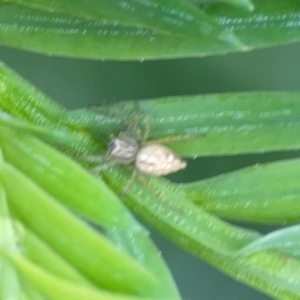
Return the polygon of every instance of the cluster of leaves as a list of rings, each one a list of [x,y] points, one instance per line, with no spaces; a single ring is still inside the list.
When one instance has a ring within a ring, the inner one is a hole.
[[[79,160],[84,155],[104,152],[103,138],[124,129],[122,122],[110,114],[110,107],[92,111],[84,109],[70,112],[53,103],[1,63],[0,70],[0,142],[1,148],[0,171],[0,295],[1,299],[91,299],[131,300],[138,299],[180,299],[177,289],[161,257],[149,238],[147,232],[132,216],[117,196],[127,184],[132,170],[119,166],[104,171],[98,179],[69,156]],[[227,0],[223,3],[203,4],[198,1],[172,0],[129,1],[105,0],[71,1],[66,0],[13,0],[0,2],[0,43],[49,54],[106,59],[150,59],[208,55],[296,41],[300,39],[300,4],[298,0],[270,1]],[[217,216],[244,221],[278,223],[297,222],[300,218],[298,206],[300,195],[297,179],[300,169],[300,162],[296,159],[252,167],[211,179],[177,186],[164,179],[150,178],[137,180],[122,200],[127,206],[179,245],[236,278],[280,299],[300,299],[299,225],[291,226],[263,237],[256,232],[233,226],[221,220]],[[149,115],[151,126],[150,140],[170,136],[189,134],[190,139],[169,143],[169,147],[185,157],[247,153],[259,153],[266,151],[300,149],[298,135],[300,124],[300,93],[238,93],[232,94],[170,98],[139,101],[139,107]],[[87,221],[97,227],[98,231],[88,225]]]

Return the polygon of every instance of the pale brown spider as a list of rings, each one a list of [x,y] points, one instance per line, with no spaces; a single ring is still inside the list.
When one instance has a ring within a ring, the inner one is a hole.
[[[147,141],[150,131],[150,124],[149,117],[145,116],[145,132],[143,138],[140,138],[141,134],[137,127],[138,121],[134,120],[134,125],[130,127],[127,131],[121,131],[117,137],[111,137],[108,147],[106,158],[107,163],[103,165],[103,156],[89,156],[84,158],[92,162],[99,162],[100,164],[92,169],[93,172],[97,173],[116,164],[128,165],[133,164],[135,168],[132,176],[122,193],[123,194],[127,191],[132,184],[136,176],[137,172],[153,176],[165,176],[185,168],[187,164],[186,161],[176,154],[171,149],[161,144],[164,143],[185,139],[190,137],[190,135],[179,136],[162,138],[154,141]]]

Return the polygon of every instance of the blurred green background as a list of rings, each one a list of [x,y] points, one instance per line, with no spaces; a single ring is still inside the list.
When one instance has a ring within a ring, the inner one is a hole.
[[[241,91],[290,91],[299,90],[300,84],[300,44],[295,44],[269,49],[264,49],[243,53],[238,53],[221,56],[191,59],[139,62],[103,62],[88,60],[51,57],[20,51],[6,47],[0,47],[0,54],[3,61],[46,94],[69,109],[73,109],[92,104],[105,104],[130,99],[145,99],[155,97]],[[152,231],[152,236],[161,251],[171,270],[180,290],[184,300],[248,300],[252,299],[265,300],[270,298],[228,277],[167,241],[156,232]],[[173,175],[172,180],[179,182],[188,181],[206,178],[254,164],[268,161],[300,156],[300,151],[285,153],[273,153],[257,155],[246,155],[227,157],[217,157],[201,158],[189,161],[188,169]],[[242,225],[264,232],[267,232],[275,228],[268,226]]]

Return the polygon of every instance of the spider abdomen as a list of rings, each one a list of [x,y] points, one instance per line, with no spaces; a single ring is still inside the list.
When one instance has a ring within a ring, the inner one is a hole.
[[[136,156],[135,161],[135,165],[138,170],[144,173],[155,176],[164,176],[182,169],[186,168],[186,162],[178,156],[172,151],[168,148],[162,145],[158,144],[148,144],[139,149]]]

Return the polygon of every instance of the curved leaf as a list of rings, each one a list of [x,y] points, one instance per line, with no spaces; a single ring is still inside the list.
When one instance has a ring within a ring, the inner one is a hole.
[[[88,278],[93,282],[100,286],[105,287],[110,290],[145,295],[145,292],[150,294],[156,293],[156,282],[151,274],[126,254],[122,252],[106,239],[92,230],[88,226],[81,222],[59,204],[55,202],[53,198],[42,190],[19,171],[7,163],[2,163],[0,169],[1,179],[4,183],[7,192],[10,209],[30,228],[49,244],[61,255],[70,262]],[[85,245],[84,250],[78,245]],[[14,188],[18,182],[18,189]],[[22,194],[22,201],[19,200]],[[56,234],[51,234],[52,230]]]
[[[233,31],[240,40],[246,45],[250,47],[262,47],[294,42],[299,41],[300,33],[300,18],[299,14],[300,8],[300,3],[296,0],[275,1],[263,0],[252,0],[255,9],[250,12],[244,11],[238,8],[234,9],[229,6],[221,4],[212,4],[200,6],[208,14],[213,17],[215,21]]]
[[[108,23],[105,18],[96,20],[80,18],[73,14],[56,13],[52,13],[42,10],[13,5],[0,5],[0,42],[5,45],[51,54],[104,59],[146,59],[164,57],[175,57],[189,55],[202,55],[206,52],[211,52],[242,49],[243,47],[235,41],[230,43],[226,41],[235,38],[225,36],[222,40],[217,39],[220,34],[219,29],[217,35],[212,33],[209,37],[200,33],[198,37],[187,37],[158,30],[144,28],[137,24],[136,26],[122,25],[120,21],[116,20],[112,23]],[[211,24],[207,24],[203,20],[204,24],[202,27],[211,27]]]
[[[124,201],[136,212],[156,227],[160,225],[160,229],[164,232],[164,225],[172,229],[167,232],[168,235],[174,235],[178,234],[182,238],[188,234],[194,238],[205,247],[213,249],[221,254],[231,255],[232,253],[259,237],[259,233],[230,225],[214,217],[192,203],[186,201],[184,192],[179,188],[171,184],[166,180],[153,177],[141,175],[124,197]],[[128,171],[121,168],[116,168],[104,172],[103,175],[109,185],[115,190],[121,192],[126,184],[128,176]],[[124,177],[124,180],[115,180],[122,177]],[[138,190],[139,198],[137,195]]]
[[[250,12],[224,4],[211,4],[201,5],[200,9],[184,1],[158,1],[144,2],[132,0],[125,2],[129,5],[120,9],[120,2],[115,0],[109,2],[92,0],[86,1],[40,1],[34,0],[30,1],[16,0],[11,4],[0,4],[0,42],[6,45],[51,54],[94,58],[101,59],[136,59],[140,60],[149,59],[200,56],[239,50],[246,50],[252,47],[260,47],[294,42],[300,39],[299,13],[300,6],[297,0],[278,1],[258,0],[252,2],[256,9]],[[234,35],[238,37],[243,43],[239,42]],[[227,0],[233,2],[238,0]]]
[[[239,251],[239,255],[250,255],[253,253],[259,252],[271,249],[273,249],[281,251],[299,259],[300,255],[300,225],[294,225],[271,233],[251,243],[250,243]]]
[[[59,13],[88,20],[101,21],[107,23],[114,24],[118,23],[122,26],[131,26],[148,29],[156,30],[167,33],[173,33],[177,35],[182,35],[186,37],[198,37],[202,35],[211,35],[218,39],[239,44],[232,33],[228,32],[226,28],[215,23],[199,9],[183,0],[150,0],[146,2],[134,0],[129,0],[125,3],[117,0],[111,0],[108,2],[105,0],[87,0],[83,1],[79,0],[74,1],[66,0],[55,0],[50,2],[46,0],[10,0],[10,2],[23,6],[53,13]]]
[[[80,285],[76,285],[65,280],[62,280],[45,271],[19,255],[15,254],[7,253],[2,254],[27,278],[40,289],[43,293],[49,297],[54,300],[97,300],[101,299],[110,300],[154,300],[154,298],[143,298],[125,295],[126,294],[114,294],[109,292],[94,288]]]
[[[139,215],[177,243],[222,269],[271,294],[289,299],[297,299],[300,295],[298,274],[300,266],[299,261],[293,259],[290,265],[286,263],[286,255],[282,253],[259,253],[247,258],[237,256],[238,251],[250,243],[258,240],[259,236],[254,233],[232,228],[207,214],[188,201],[181,189],[177,189],[164,181],[148,178],[135,183],[125,197],[126,204]],[[215,127],[224,125],[221,121],[235,123],[237,128],[243,128],[243,123],[265,121],[265,130],[271,132],[272,127],[276,128],[275,132],[281,128],[277,123],[277,118],[282,118],[283,125],[294,121],[297,127],[297,94],[262,93],[253,106],[254,94],[237,94],[235,98],[228,95],[200,97],[192,97],[147,101],[140,103],[140,109],[150,115],[152,128],[151,138],[164,137],[169,130],[174,134],[186,133],[186,128],[196,128],[200,133],[198,116],[204,111],[202,119],[213,120]],[[120,120],[107,119],[107,109],[101,115],[101,111],[95,112],[81,110],[69,114],[66,121],[75,126],[106,132],[111,123],[113,130],[118,131],[125,127]],[[121,192],[129,177],[128,173],[123,173],[122,168],[115,168],[103,174],[107,182],[115,190]],[[196,118],[184,118],[185,111],[196,112]],[[264,140],[255,141],[244,138],[242,142],[257,145]],[[242,138],[244,134],[237,130],[232,132]],[[254,126],[255,130],[264,134],[259,126]],[[290,118],[291,108],[292,108],[296,116]],[[177,143],[188,144],[190,140],[185,140]],[[296,142],[287,139],[286,144]],[[227,103],[229,109],[223,113]],[[207,135],[201,137],[203,143]],[[202,150],[199,143],[197,149]],[[290,283],[291,277],[293,281],[292,287]],[[262,102],[261,97],[268,101]],[[239,124],[239,118],[243,119]],[[285,113],[286,108],[290,109]],[[237,142],[235,146],[239,146]]]
[[[187,193],[188,197],[205,209],[213,213],[226,218],[253,222],[278,223],[294,222],[300,220],[300,212],[299,208],[300,194],[299,180],[300,172],[300,159],[294,159],[274,163],[270,163],[247,168],[206,180],[183,185],[182,187]]]
[[[72,134],[69,130],[56,126],[52,129],[40,127],[41,126],[34,125],[26,121],[15,118],[8,114],[0,110],[0,123],[7,126],[18,130],[18,131],[36,136],[43,140],[60,145],[65,146],[69,146],[81,143],[80,139],[77,134]]]
[[[126,255],[117,249],[102,236],[93,231],[86,225],[78,220],[54,201],[54,199],[47,194],[21,173],[8,164],[2,162],[0,173],[8,195],[9,206],[18,217],[30,228],[50,244],[58,252],[73,264],[92,281],[111,290],[116,290],[128,292],[145,293],[145,291],[150,290],[156,285],[153,277],[144,269]],[[78,245],[85,244],[84,250]],[[16,182],[18,182],[18,190],[15,189]],[[22,194],[22,201],[19,200]],[[95,273],[94,268],[98,269]],[[34,211],[31,207],[35,207]],[[135,282],[139,282],[138,286]]]
[[[300,128],[300,93],[253,92],[249,93],[215,94],[200,96],[187,96],[156,99],[140,102],[138,114],[149,116],[151,128],[149,140],[153,140],[170,137],[170,141],[175,137],[182,136],[181,140],[173,142],[164,142],[178,153],[184,156],[193,157],[207,155],[217,155],[260,152],[300,149],[300,142],[298,135]],[[121,130],[126,130],[123,117],[118,118],[112,117],[107,119],[107,108],[100,108],[94,111],[81,109],[67,114],[65,123],[70,125],[88,129],[100,134],[102,129],[104,133],[110,128],[110,133],[117,133]],[[133,104],[128,102],[114,107],[114,112],[117,110],[122,111]],[[141,118],[140,127],[145,128],[145,118]]]
[[[21,170],[51,195],[68,205],[74,210],[104,227],[105,234],[123,251],[127,252],[132,258],[140,263],[159,279],[161,294],[173,299],[179,299],[180,297],[166,266],[154,245],[149,239],[147,231],[138,223],[134,220],[112,192],[107,189],[100,180],[85,171],[65,156],[52,148],[31,137],[24,135],[24,131],[18,132],[1,126],[0,134],[5,158]],[[62,115],[63,109],[56,111],[56,106],[8,69],[2,64],[2,78],[6,88],[6,93],[3,92],[0,107],[4,107],[7,112],[36,124],[42,124],[44,129],[56,131],[62,121],[53,122],[52,116]],[[95,145],[90,135],[84,131],[80,130],[69,124],[62,127],[73,136],[78,135],[78,142],[73,144],[69,149],[70,153],[85,153],[91,151],[90,144]],[[65,189],[68,184],[73,184],[73,188]],[[32,92],[31,98],[29,92],[31,88]],[[96,143],[96,148],[100,148]]]
[[[177,187],[162,179],[147,177],[139,177],[125,196],[124,200],[130,208],[181,246],[235,277],[278,298],[289,299],[298,299],[300,295],[300,262],[296,259],[291,259],[287,262],[287,254],[269,250],[247,256],[237,255],[239,251],[251,243],[259,240],[260,235],[255,232],[236,227],[228,224],[211,215],[190,201],[183,189]],[[150,107],[149,113],[152,125],[157,127],[151,133],[151,138],[160,137],[164,137],[168,129],[168,124],[173,124],[176,130],[169,132],[171,136],[184,131],[187,123],[184,118],[177,119],[172,117],[172,112],[168,114],[171,107],[171,100],[157,101],[141,102],[141,110],[148,112],[145,108]],[[278,118],[283,117],[283,124],[286,124],[288,117],[279,109],[279,114],[277,108],[286,103],[295,109],[295,114],[288,110],[288,115],[293,123],[297,128],[297,101],[291,101],[291,98],[285,99],[282,94],[277,94],[274,101],[274,94],[268,94],[270,98],[267,109],[268,114],[259,115],[258,111],[265,108],[258,103],[254,110],[250,108],[250,93],[245,98],[249,111],[254,113],[244,117],[248,121],[267,118],[266,129],[270,126],[276,126]],[[90,120],[83,114],[83,123],[81,118],[72,119],[70,114],[66,114],[65,118],[57,123],[71,129],[75,132],[79,131],[86,132],[92,123],[91,129],[97,129],[105,135],[108,131],[106,121],[113,118],[105,118],[98,112]],[[121,192],[132,174],[130,168],[116,167],[102,173],[103,177],[109,186],[117,192]],[[25,164],[12,152],[15,147],[19,151],[24,151],[25,147],[17,147],[18,143],[14,140],[16,147],[7,146],[4,152],[5,158],[24,169],[24,173],[29,173],[36,181],[38,172],[31,172],[32,168],[24,168]],[[53,153],[42,143],[37,142],[31,137],[26,137],[29,146],[36,145],[31,153],[42,153],[43,158],[47,157],[46,153]],[[115,120],[111,132],[120,130],[127,127],[119,120]],[[235,120],[231,114],[220,115],[225,121],[231,122]],[[10,143],[8,139],[19,133],[6,134],[3,147]],[[159,106],[165,104],[165,118],[159,114]],[[212,100],[218,102],[223,110],[221,98],[211,95]],[[266,147],[268,144],[254,142],[254,146]],[[190,106],[181,104],[182,114]],[[194,118],[190,119],[192,128],[196,128]],[[269,105],[275,101],[279,101],[274,109]],[[237,102],[227,102],[232,104],[231,109],[235,107]],[[196,131],[189,134],[201,134],[200,130]],[[18,208],[17,201],[14,201],[14,208]],[[211,114],[206,114],[207,120],[211,118]],[[287,140],[283,140],[285,145],[290,145]],[[213,121],[218,121],[213,113]],[[179,104],[176,112],[179,116]],[[22,218],[27,218],[26,214],[22,214]],[[258,131],[262,136],[265,131]],[[179,143],[189,142],[189,140],[184,140]],[[20,135],[19,139],[13,138],[22,142]],[[144,122],[140,123],[143,129]],[[237,99],[242,99],[240,94]],[[27,222],[33,222],[28,218]],[[227,95],[224,100],[226,104]]]
[[[26,120],[33,123],[51,127],[56,126],[62,116],[65,112],[65,108],[52,101],[31,84],[23,79],[9,68],[2,62],[0,62],[0,85],[1,105],[1,109],[5,111],[9,111],[10,114],[23,118],[26,116]]]
[[[289,299],[298,299],[300,295],[299,281],[300,261],[291,258],[287,264],[286,254],[276,252],[263,252],[246,257],[238,255],[238,251],[250,243],[258,240],[259,234],[229,225],[210,215],[188,201],[181,189],[173,186],[161,179],[148,177],[136,181],[124,198],[125,203],[135,212],[169,238],[186,249],[242,281],[278,298]],[[127,176],[120,168],[116,170],[111,170],[104,175],[109,185],[118,191],[123,189],[122,182],[119,176]]]
[[[38,265],[45,270],[57,276],[72,282],[88,286],[92,286],[91,282],[86,278],[72,265],[66,261],[63,257],[58,255],[58,253],[51,249],[44,241],[39,238],[34,234],[19,223],[18,222],[19,242],[22,246],[22,255],[32,262]]]
[[[88,135],[81,131],[80,133],[72,133],[68,127],[60,128],[59,123],[65,113],[65,109],[59,105],[53,102],[33,86],[21,78],[4,64],[0,62],[0,95],[1,99],[0,106],[1,110],[9,113],[9,114],[20,118],[19,120],[10,118],[2,112],[1,115],[1,121],[3,124],[7,124],[24,132],[30,132],[40,137],[46,138],[52,142],[55,138],[58,143],[72,144],[76,153],[81,153],[88,150],[91,151],[96,151],[98,147],[95,142]],[[32,125],[41,125],[44,127],[39,129]],[[21,120],[22,118],[31,123],[30,125]]]
[[[17,239],[16,235],[14,231],[13,224],[12,220],[10,219],[5,190],[5,189],[1,182],[0,187],[0,251],[15,251],[17,248]],[[21,289],[19,281],[16,272],[13,267],[6,262],[1,256],[0,259],[0,299],[17,299]]]
[[[49,191],[53,195],[73,208],[81,212],[82,215],[87,215],[94,221],[103,226],[121,227],[122,228],[134,223],[133,217],[126,211],[121,203],[115,195],[100,181],[96,179],[93,175],[86,172],[78,165],[63,155],[46,145],[30,137],[23,134],[19,134],[2,126],[0,130],[0,139],[4,155],[7,160],[12,161],[22,170],[38,180],[39,184]],[[73,188],[65,189],[66,184]],[[91,199],[84,202],[81,200],[86,198]],[[82,189],[77,189],[79,185],[83,185]]]

